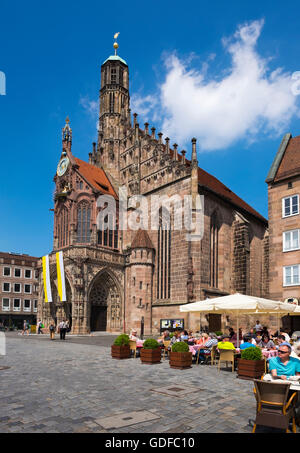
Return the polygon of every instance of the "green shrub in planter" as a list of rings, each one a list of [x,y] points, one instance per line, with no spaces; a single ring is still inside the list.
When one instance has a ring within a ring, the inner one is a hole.
[[[129,345],[129,336],[126,334],[121,334],[115,339],[114,344],[116,346],[122,346]]]
[[[143,349],[149,349],[153,350],[159,348],[159,342],[158,344],[157,340],[153,339],[147,339],[143,344]]]
[[[215,336],[222,336],[223,334],[223,332],[221,331],[220,331],[213,332],[217,335]]]
[[[172,352],[189,352],[189,347],[187,343],[183,342],[177,342],[172,345]]]
[[[241,358],[245,360],[262,360],[262,352],[260,348],[258,347],[251,347],[244,349],[241,353]]]

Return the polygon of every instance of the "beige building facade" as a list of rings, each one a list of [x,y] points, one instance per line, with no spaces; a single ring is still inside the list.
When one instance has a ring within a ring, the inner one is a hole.
[[[26,255],[0,252],[0,320],[6,328],[22,328],[24,320],[28,320],[32,324],[36,324],[36,320],[38,304],[39,284],[39,271],[37,268],[38,258]]]

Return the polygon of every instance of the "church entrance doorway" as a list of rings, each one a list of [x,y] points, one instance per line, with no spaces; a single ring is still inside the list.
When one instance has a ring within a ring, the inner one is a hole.
[[[93,282],[89,297],[90,317],[90,331],[118,331],[121,326],[121,316],[120,295],[116,284],[109,272],[105,271],[101,273]]]
[[[91,316],[91,331],[106,331],[107,319],[107,307],[99,306],[94,305],[93,307],[92,305]]]

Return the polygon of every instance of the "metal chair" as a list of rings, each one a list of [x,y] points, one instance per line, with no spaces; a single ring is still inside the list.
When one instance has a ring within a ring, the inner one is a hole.
[[[232,372],[234,372],[234,350],[219,349],[219,356],[218,369],[220,372],[220,368],[221,362],[226,362],[226,366],[227,368],[227,363],[230,362],[232,363]]]
[[[275,383],[254,379],[254,392],[257,404],[255,425],[254,423],[252,432],[253,434],[256,430],[257,425],[260,425],[269,427],[285,429],[287,434],[289,431],[289,423],[292,418],[292,432],[296,434],[295,408],[295,404],[297,401],[297,392],[293,392],[289,397],[289,391],[291,383]]]
[[[132,351],[135,359],[136,357],[136,352],[137,348],[136,341],[134,340],[129,340],[130,352],[131,353]]]

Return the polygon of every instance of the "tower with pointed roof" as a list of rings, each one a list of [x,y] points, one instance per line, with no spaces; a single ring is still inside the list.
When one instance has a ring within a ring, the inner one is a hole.
[[[115,54],[108,57],[101,66],[100,110],[99,117],[98,143],[96,154],[92,159],[94,163],[110,173],[116,182],[119,182],[120,159],[120,142],[126,135],[131,126],[129,104],[130,100],[129,93],[129,71],[126,61],[117,55],[118,43],[114,42]]]

